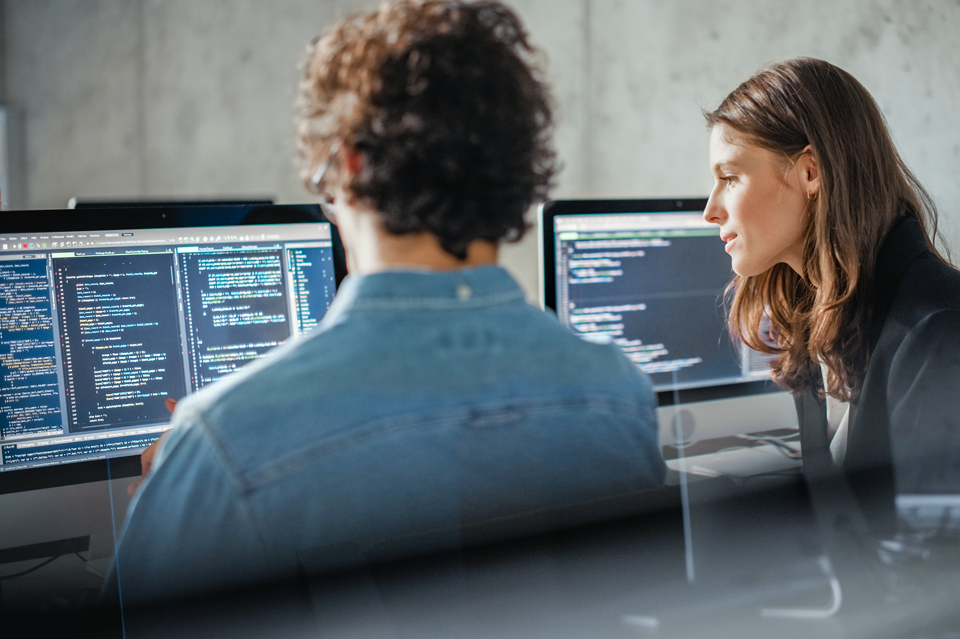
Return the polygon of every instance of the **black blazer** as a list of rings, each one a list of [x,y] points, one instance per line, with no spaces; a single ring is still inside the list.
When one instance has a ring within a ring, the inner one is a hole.
[[[898,493],[960,493],[960,271],[946,265],[929,252],[920,225],[912,218],[901,218],[889,233],[878,254],[869,337],[869,363],[859,399],[851,403],[846,457],[839,477],[845,479],[870,528],[886,530],[896,527],[894,495]],[[805,471],[808,481],[837,476],[829,455],[824,404],[813,393],[796,398]]]

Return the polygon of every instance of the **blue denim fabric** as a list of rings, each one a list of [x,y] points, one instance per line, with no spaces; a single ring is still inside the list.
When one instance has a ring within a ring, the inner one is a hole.
[[[342,544],[358,549],[418,539],[423,532],[440,531],[428,544],[455,544],[460,526],[660,485],[666,472],[658,447],[654,397],[648,379],[612,344],[592,344],[575,337],[552,316],[528,305],[512,277],[496,266],[446,273],[396,271],[346,279],[322,323],[307,336],[288,344],[239,373],[184,400],[177,408],[173,429],[158,454],[154,470],[130,509],[118,551],[119,580],[125,602],[296,573],[303,551]]]

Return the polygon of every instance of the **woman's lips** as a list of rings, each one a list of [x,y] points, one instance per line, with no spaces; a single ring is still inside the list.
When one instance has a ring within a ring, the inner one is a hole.
[[[734,234],[727,235],[721,235],[721,240],[725,242],[725,252],[729,253],[738,236]]]

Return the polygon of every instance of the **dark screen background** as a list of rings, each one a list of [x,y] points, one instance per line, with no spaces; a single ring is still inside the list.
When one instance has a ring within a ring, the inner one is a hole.
[[[697,231],[689,234],[663,233],[598,233],[580,232],[576,240],[560,240],[559,286],[565,286],[568,308],[558,310],[577,333],[608,332],[623,347],[628,356],[650,374],[654,384],[660,386],[736,378],[741,376],[740,358],[728,335],[722,305],[723,291],[733,276],[730,261],[716,232]]]
[[[166,422],[170,418],[164,399],[182,397],[185,393],[176,292],[173,279],[173,252],[161,253],[57,258],[53,259],[57,294],[61,311],[60,316],[64,358],[63,363],[70,431]]]

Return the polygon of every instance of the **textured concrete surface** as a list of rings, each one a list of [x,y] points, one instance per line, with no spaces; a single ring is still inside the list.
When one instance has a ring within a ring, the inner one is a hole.
[[[849,70],[873,92],[885,113],[903,156],[939,202],[949,245],[960,255],[960,128],[954,119],[960,108],[960,1],[924,0],[907,3],[890,0],[812,0],[806,3],[754,0],[514,0],[515,7],[546,54],[559,115],[556,142],[564,167],[554,194],[561,197],[704,195],[711,183],[707,167],[707,136],[700,114],[765,63],[800,54],[821,56]],[[69,197],[128,197],[273,195],[283,202],[309,201],[296,176],[292,121],[297,65],[306,43],[338,14],[377,4],[369,0],[6,0],[2,20],[7,103],[25,113],[26,150],[21,159],[27,175],[26,205],[32,208],[63,207]],[[537,283],[536,241],[531,237],[504,250],[502,260],[534,297]]]
[[[7,69],[6,60],[6,16],[5,3],[0,2],[0,101],[6,103],[6,73]]]
[[[960,251],[960,139],[956,118],[960,104],[960,2],[943,0],[904,3],[893,0],[848,1],[814,0],[804,3],[772,2],[765,0],[648,2],[596,0],[592,3],[592,41],[590,139],[588,157],[593,164],[590,196],[705,195],[712,184],[707,169],[708,138],[699,109],[716,107],[726,94],[766,63],[804,54],[823,58],[849,71],[870,90],[884,111],[901,154],[939,203],[949,245]]]
[[[82,2],[11,2],[6,4],[7,102],[23,112],[26,144],[25,157],[10,159],[26,163],[26,205],[30,208],[63,208],[71,195],[95,193],[101,196],[133,196],[141,193],[141,173],[137,158],[143,141],[134,98],[139,82],[136,63],[139,43],[139,4],[114,0],[86,0]]]
[[[144,74],[147,79],[143,97],[145,133],[144,165],[146,194],[157,196],[173,195],[274,194],[285,200],[303,201],[307,196],[299,182],[293,164],[296,153],[293,132],[293,103],[298,77],[297,65],[308,41],[339,13],[337,3],[288,0],[267,3],[257,0],[198,2],[191,0],[149,0],[144,3]]]

